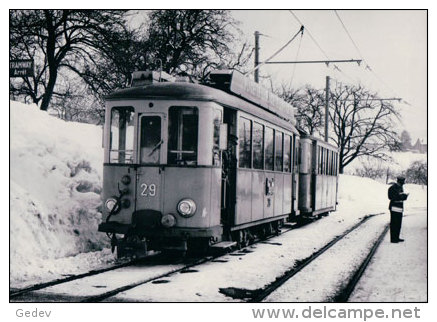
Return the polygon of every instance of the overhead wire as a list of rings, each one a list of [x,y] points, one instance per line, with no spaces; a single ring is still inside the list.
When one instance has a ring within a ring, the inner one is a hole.
[[[319,49],[324,56],[328,59],[326,60],[331,60],[331,59],[326,52],[312,34],[308,28],[309,27],[305,27],[305,29],[308,35]],[[335,73],[336,70],[342,74],[347,78],[350,80],[355,81],[349,76],[341,69],[335,64],[332,65],[334,66],[333,68]],[[290,14],[294,17],[299,24],[304,25],[303,23],[298,17],[292,10],[288,10]],[[330,66],[328,65],[327,65],[328,67]]]
[[[295,62],[296,60],[297,62],[298,58],[300,51],[303,35],[303,33],[302,32],[298,47],[295,58]],[[294,64],[291,78],[290,83],[290,87],[292,86],[294,78],[297,65],[298,64]]]
[[[367,65],[368,65],[364,58],[364,57],[357,45],[353,39],[347,28],[339,15],[337,11],[338,10],[334,10],[335,13],[338,19],[343,27],[343,28],[346,33],[359,54],[363,61],[365,61]]]
[[[371,68],[368,62],[364,57],[358,46],[354,40],[353,39],[350,33],[345,24],[341,18],[337,10],[334,10],[335,14],[343,28],[348,37],[357,51],[363,61],[366,64],[365,69],[372,73],[375,78],[388,89],[396,96],[399,96],[381,77]],[[402,100],[405,104],[410,105],[412,105],[411,104],[404,100]]]
[[[307,26],[306,28],[306,32],[308,35],[313,41],[319,49],[328,60],[330,60],[329,56],[327,54],[319,44],[315,38],[313,36]],[[291,10],[289,10],[289,11],[296,20],[302,25],[304,25],[294,12]]]
[[[264,61],[260,63],[254,68],[246,73],[245,75],[247,76],[255,71],[268,62],[276,56],[290,44],[299,34],[299,33],[303,33],[304,29],[304,26],[302,25],[298,32],[285,44],[273,54],[268,58]]]

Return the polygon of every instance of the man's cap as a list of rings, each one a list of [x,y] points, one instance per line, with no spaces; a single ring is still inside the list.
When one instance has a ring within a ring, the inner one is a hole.
[[[397,179],[398,182],[405,182],[406,178],[403,176],[398,176]]]

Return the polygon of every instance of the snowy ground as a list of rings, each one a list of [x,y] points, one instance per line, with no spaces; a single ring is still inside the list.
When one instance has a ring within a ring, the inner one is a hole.
[[[102,217],[99,212],[102,169],[101,128],[97,126],[64,122],[41,112],[34,106],[11,102],[10,237],[10,287],[19,287],[60,277],[64,274],[75,274],[110,265],[114,259],[109,249],[106,235],[97,232],[97,226]],[[379,216],[381,224],[388,221],[387,185],[365,178],[343,175],[339,179],[339,204],[337,212],[315,223],[278,237],[283,247],[273,244],[258,244],[255,252],[237,256],[227,256],[227,263],[213,263],[202,266],[205,271],[204,279],[199,279],[198,273],[177,275],[174,282],[166,284],[154,284],[147,287],[174,287],[178,285],[177,278],[181,279],[180,289],[187,299],[197,301],[206,299],[187,287],[186,280],[191,278],[194,285],[202,285],[203,295],[212,294],[211,301],[227,301],[231,299],[216,291],[218,287],[244,287],[259,288],[291,266],[294,260],[304,258],[355,223],[366,214],[384,212],[385,216]],[[406,206],[406,213],[414,212],[417,207],[426,208],[426,187],[406,184],[405,190],[411,194]],[[420,255],[422,265],[418,262],[415,272],[422,272],[426,264],[426,256],[416,250],[426,249],[426,241],[422,238],[409,238],[408,244],[402,245],[409,254],[408,261]],[[357,292],[354,296],[355,301],[373,300],[366,297],[369,289],[382,278],[377,272],[386,271],[393,266],[375,266],[373,275],[369,270],[369,282],[360,286],[361,293]],[[411,228],[411,234],[421,233],[425,229],[422,214],[421,221],[410,220],[413,216],[405,218],[405,233]],[[121,294],[118,299],[135,299],[134,293]],[[419,284],[420,289],[427,283],[423,273]],[[244,270],[243,280],[234,272]],[[386,259],[385,253],[376,254]],[[412,227],[420,222],[423,226]],[[96,280],[92,285],[102,283]],[[136,275],[127,275],[134,279]],[[397,258],[393,253],[393,261]],[[271,265],[273,259],[276,265]]]
[[[427,218],[425,215],[426,209],[410,209],[403,218],[403,227],[401,232],[401,236],[406,242],[395,244],[390,243],[389,233],[375,255],[372,261],[350,299],[351,302],[422,302],[427,301],[428,297],[427,290],[427,228]]]

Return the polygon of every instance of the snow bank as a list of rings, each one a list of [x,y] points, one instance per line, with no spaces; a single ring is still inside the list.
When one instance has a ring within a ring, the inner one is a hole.
[[[97,227],[101,219],[99,208],[101,204],[100,197],[102,176],[103,152],[101,146],[102,131],[100,126],[65,122],[40,111],[36,105],[29,105],[10,101],[10,112],[10,261],[11,283],[63,270],[53,260],[86,252],[101,250],[107,243],[105,234],[97,233]]]

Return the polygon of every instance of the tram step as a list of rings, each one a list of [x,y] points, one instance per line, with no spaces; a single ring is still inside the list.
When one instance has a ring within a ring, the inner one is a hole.
[[[211,245],[211,248],[221,249],[225,249],[233,247],[237,245],[237,242],[233,241],[224,241]]]

